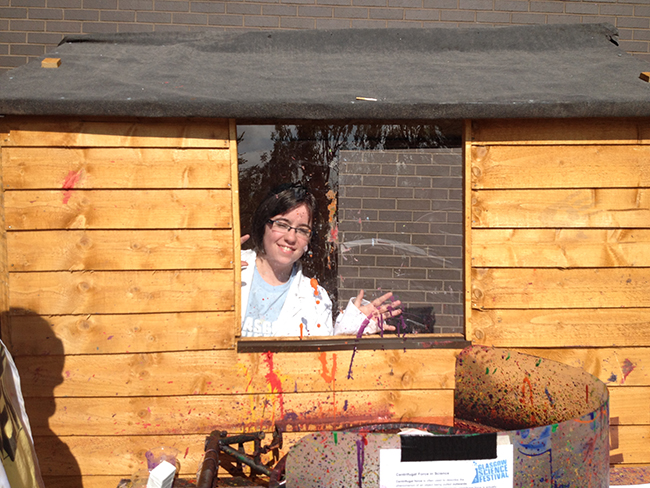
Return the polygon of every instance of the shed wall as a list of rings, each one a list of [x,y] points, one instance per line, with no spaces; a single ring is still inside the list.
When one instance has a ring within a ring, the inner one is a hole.
[[[618,464],[650,464],[645,436],[650,435],[650,384],[647,373],[650,356],[650,310],[648,223],[650,219],[650,196],[648,192],[650,136],[649,120],[540,120],[474,121],[466,126],[467,201],[467,241],[472,261],[468,265],[467,309],[471,317],[467,325],[467,338],[477,343],[515,349],[583,368],[608,384],[611,395],[611,462]]]
[[[16,359],[42,471],[47,487],[115,487],[118,481],[146,468],[144,453],[153,446],[175,446],[180,452],[181,476],[194,476],[203,454],[205,436],[215,429],[237,432],[271,430],[276,422],[286,424],[288,431],[305,431],[370,421],[410,420],[446,424],[452,423],[455,349],[365,351],[351,352],[238,354],[235,347],[239,321],[239,236],[235,122],[186,120],[122,121],[4,118],[0,124],[4,209],[3,241],[8,249],[0,262],[6,300],[2,312],[2,337]],[[287,435],[286,449],[301,433]]]

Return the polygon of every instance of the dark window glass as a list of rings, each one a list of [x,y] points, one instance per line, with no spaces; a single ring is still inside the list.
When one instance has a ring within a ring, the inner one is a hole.
[[[316,196],[319,208],[313,227],[316,234],[316,245],[312,247],[312,255],[302,260],[306,275],[316,277],[340,308],[363,287],[369,300],[391,290],[403,303],[403,318],[391,320],[404,333],[463,333],[463,280],[462,162],[460,128],[456,127],[442,129],[437,124],[355,124],[310,123],[286,125],[242,125],[238,128],[240,206],[242,233],[248,233],[251,217],[257,205],[271,188],[285,182],[299,181],[309,187]]]

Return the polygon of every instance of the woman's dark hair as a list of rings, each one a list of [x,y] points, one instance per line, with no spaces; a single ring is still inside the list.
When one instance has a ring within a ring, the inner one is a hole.
[[[290,184],[283,184],[271,190],[264,200],[260,203],[255,212],[252,219],[251,240],[254,250],[259,254],[264,253],[263,240],[266,226],[269,220],[275,216],[285,213],[301,205],[305,204],[309,212],[309,216],[312,221],[312,228],[316,227],[313,223],[316,213],[316,199],[302,184],[296,183]],[[315,232],[312,232],[310,243],[314,240]]]

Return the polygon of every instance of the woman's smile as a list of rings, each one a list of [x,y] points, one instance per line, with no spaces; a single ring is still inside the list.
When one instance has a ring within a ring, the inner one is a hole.
[[[290,276],[293,266],[308,249],[309,239],[299,232],[298,229],[311,228],[311,218],[308,208],[304,203],[284,213],[273,217],[266,225],[263,240],[264,253],[257,258],[261,261],[258,271],[266,278],[264,271],[267,266],[272,270],[275,276],[282,282]]]

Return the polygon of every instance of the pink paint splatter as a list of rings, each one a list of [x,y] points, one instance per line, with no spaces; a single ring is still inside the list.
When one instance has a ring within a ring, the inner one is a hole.
[[[264,361],[267,365],[269,369],[269,373],[265,377],[269,383],[271,387],[271,392],[275,391],[279,394],[279,398],[280,412],[281,417],[284,417],[284,412],[283,391],[281,382],[274,370],[273,357],[273,353],[269,351],[263,354]]]
[[[67,204],[72,194],[72,190],[79,181],[81,177],[81,171],[70,171],[63,182],[62,189],[67,190],[64,191],[63,204]]]
[[[331,242],[337,242],[338,240],[338,235],[339,231],[338,226],[335,226],[335,227],[331,229],[330,234],[328,237],[328,241]]]
[[[623,377],[621,383],[622,384],[624,384],[629,374],[635,369],[636,365],[632,363],[629,359],[626,358],[623,363],[622,366]]]

